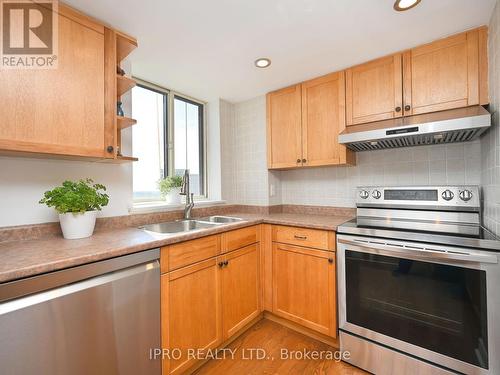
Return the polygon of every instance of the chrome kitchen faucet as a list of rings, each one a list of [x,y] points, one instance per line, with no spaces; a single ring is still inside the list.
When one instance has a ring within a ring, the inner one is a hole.
[[[190,193],[190,182],[189,169],[186,169],[184,173],[180,195],[185,195],[186,199],[184,211],[184,220],[191,219],[191,213],[192,209],[194,206],[194,193]]]

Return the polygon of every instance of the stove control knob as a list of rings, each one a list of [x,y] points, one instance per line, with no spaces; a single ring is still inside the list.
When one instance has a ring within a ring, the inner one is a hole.
[[[380,199],[382,194],[381,193],[379,190],[374,190],[372,193],[372,197],[375,199]]]
[[[361,190],[359,194],[359,196],[363,199],[367,199],[369,196],[369,192],[365,190]]]
[[[467,202],[472,199],[473,195],[471,191],[469,190],[463,190],[459,192],[459,196],[461,200]]]
[[[447,189],[448,190],[443,191],[442,196],[443,199],[447,201],[449,201],[453,199],[454,198],[454,194],[451,190]]]

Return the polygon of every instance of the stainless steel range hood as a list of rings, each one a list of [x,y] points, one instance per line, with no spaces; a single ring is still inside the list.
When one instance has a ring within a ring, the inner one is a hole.
[[[423,145],[469,141],[478,138],[480,134],[491,126],[491,115],[486,109],[479,105],[470,107],[456,109],[389,120],[375,122],[364,124],[348,126],[339,136],[340,143],[355,151],[364,151]]]

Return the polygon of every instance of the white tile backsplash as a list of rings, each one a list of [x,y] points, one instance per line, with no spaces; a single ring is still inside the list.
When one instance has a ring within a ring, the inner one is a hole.
[[[492,114],[492,127],[481,139],[482,164],[481,177],[483,188],[483,218],[485,226],[500,236],[500,130],[499,117],[500,97],[500,0],[497,0],[496,7],[492,14],[489,26],[489,83],[490,105],[489,109]]]
[[[253,205],[260,205],[279,204],[281,200],[281,188],[279,178],[279,173],[268,173],[267,166],[265,112],[266,105],[264,97],[260,97],[240,103],[234,104],[221,100],[221,139],[222,171],[222,198],[230,203]],[[270,198],[270,187],[271,183],[275,192],[274,196]]]
[[[359,185],[417,185],[440,184],[480,184],[481,179],[480,140],[475,142],[449,145],[440,145],[366,152],[357,153],[357,166],[351,167],[330,167],[281,172],[282,200],[283,204],[307,204],[332,205],[354,207],[355,201],[354,188]]]

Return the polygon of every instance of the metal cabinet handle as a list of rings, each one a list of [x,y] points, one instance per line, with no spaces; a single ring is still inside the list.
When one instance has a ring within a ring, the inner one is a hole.
[[[301,159],[297,159],[297,163],[300,163],[301,161]]]
[[[229,261],[227,260],[225,261],[224,262],[224,266],[226,266],[227,267],[229,263]]]
[[[107,146],[106,150],[108,153],[112,153],[114,151],[114,147],[112,146]]]
[[[300,240],[307,240],[307,236],[298,235],[294,235],[294,238]]]
[[[406,110],[404,111],[408,111],[412,108],[411,107],[410,105],[405,105],[404,109]]]
[[[223,263],[222,261],[218,263],[219,268],[222,268],[224,265],[224,261]]]
[[[302,162],[305,163],[308,161],[306,159],[302,159]]]
[[[401,111],[401,107],[399,106],[395,108],[396,113],[397,112],[400,112]]]
[[[331,263],[335,262],[334,261],[334,259],[332,258],[328,258],[328,262]]]

